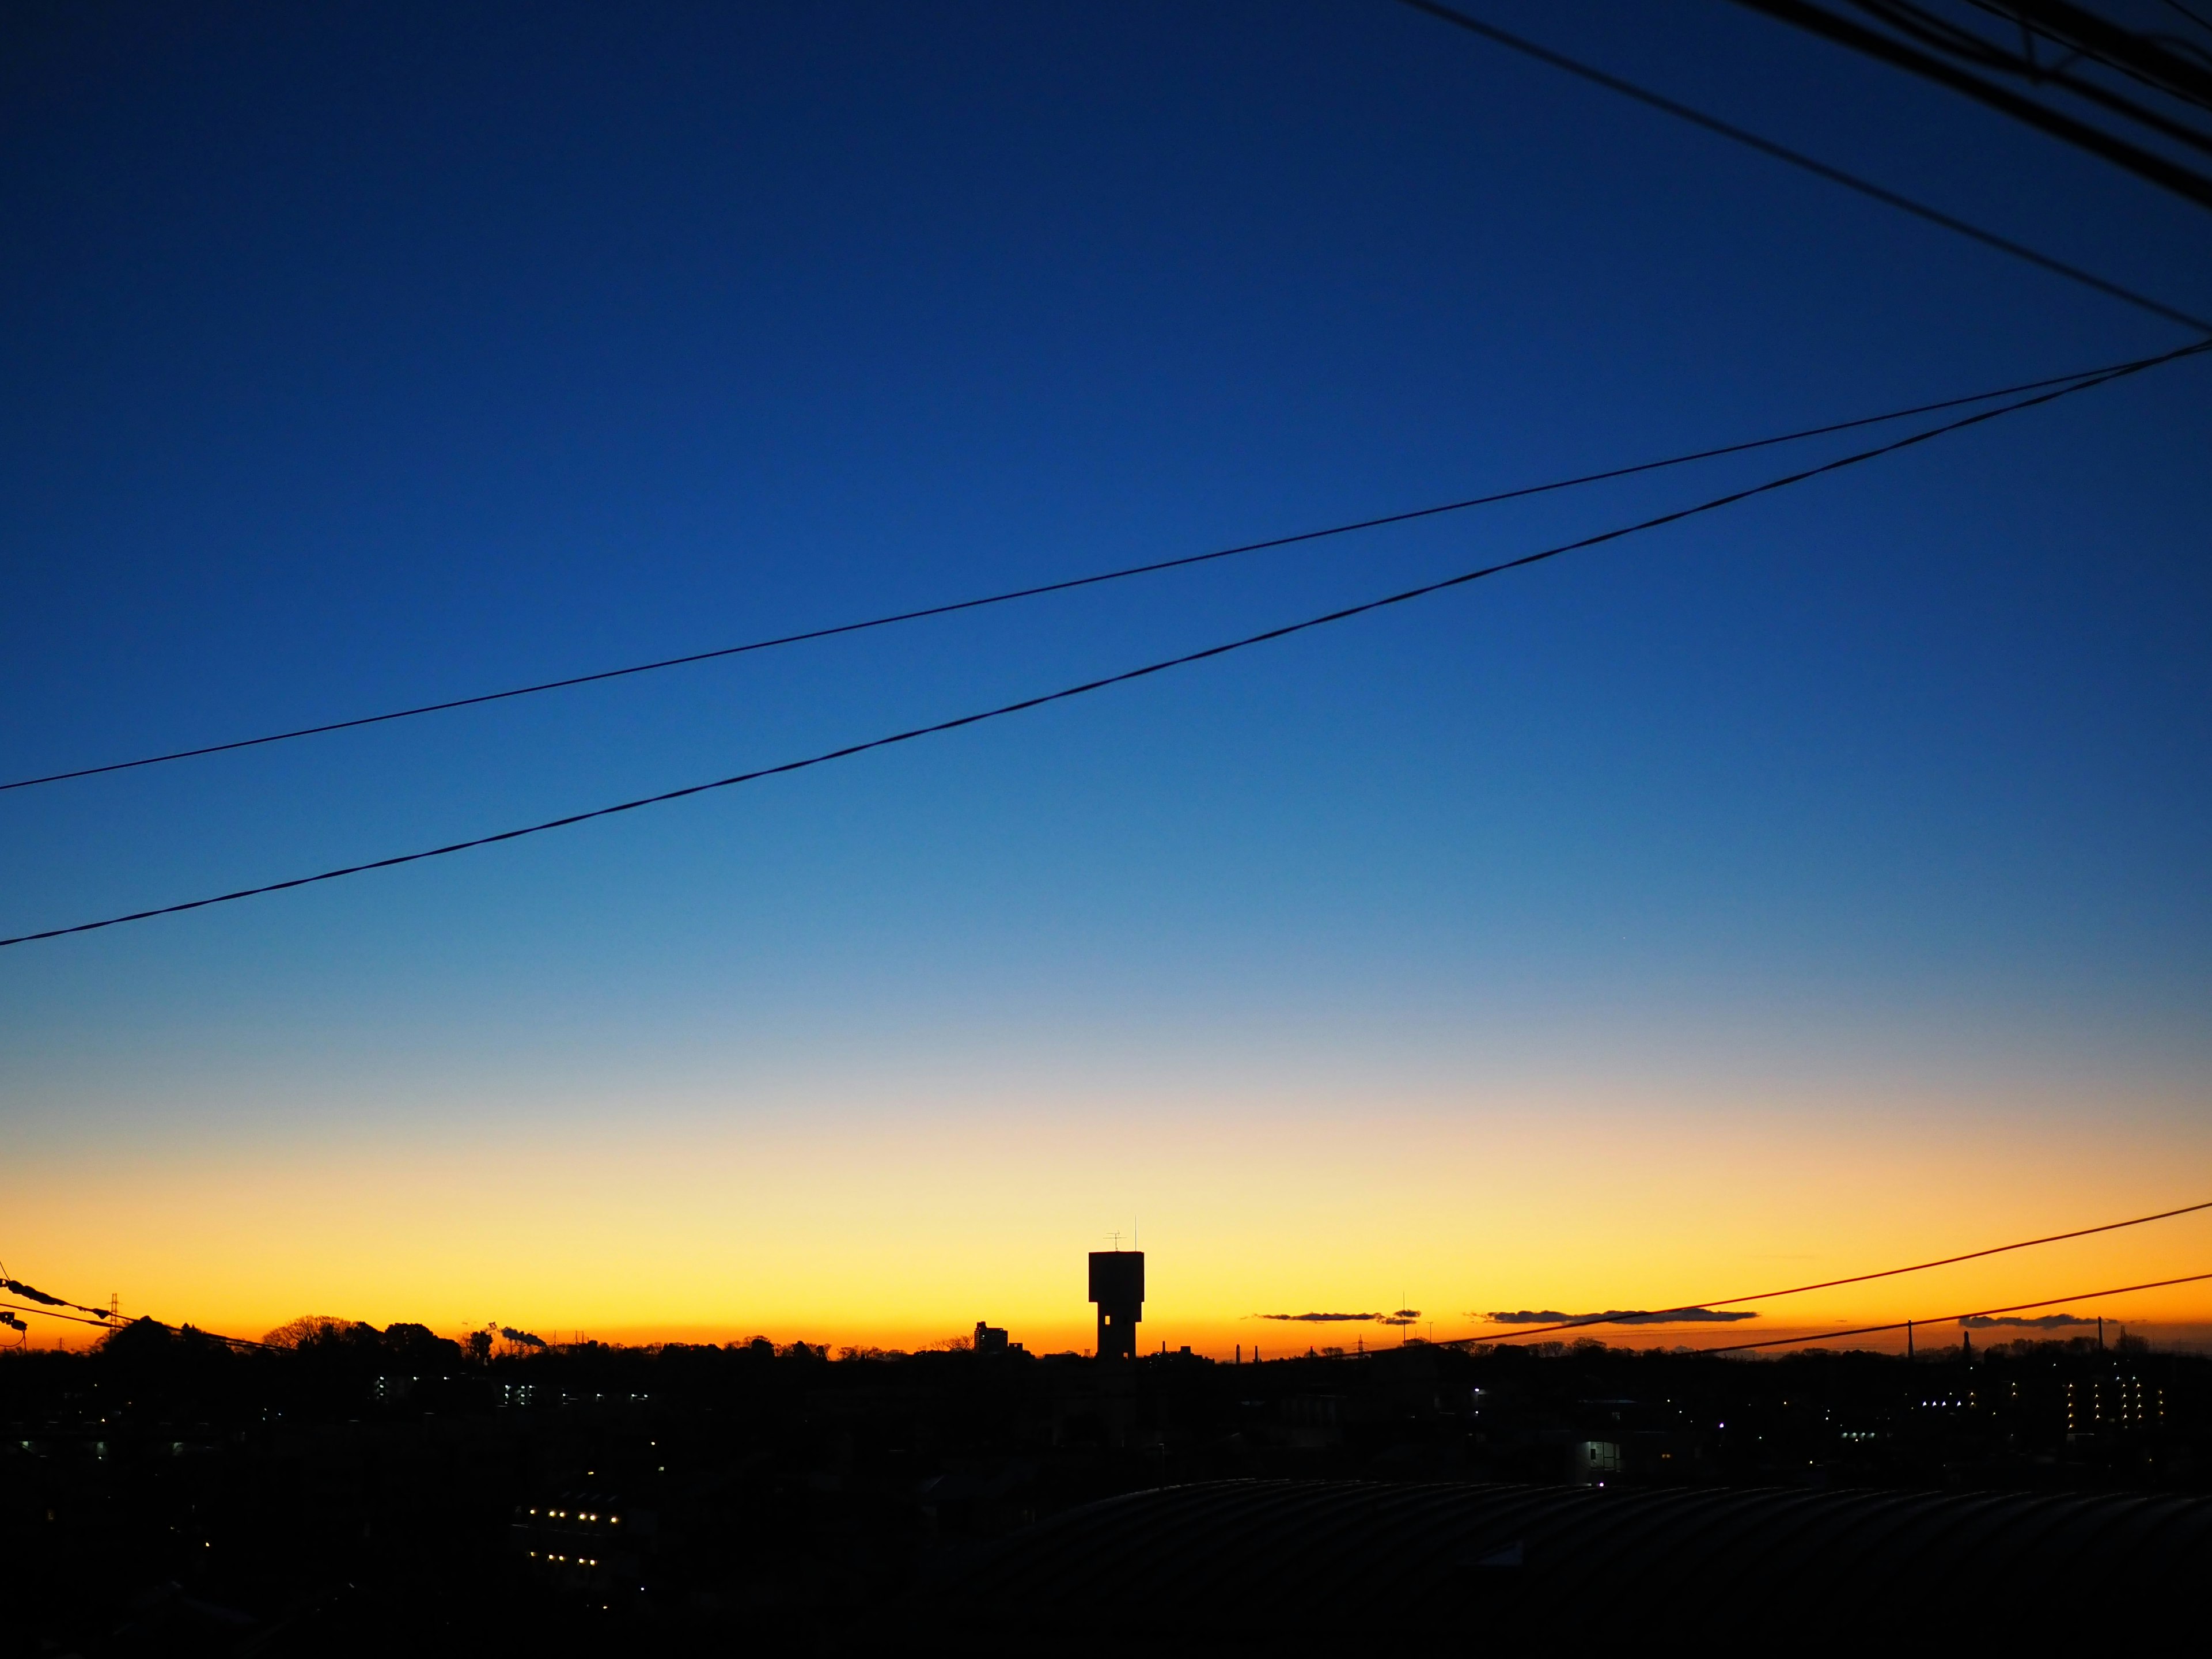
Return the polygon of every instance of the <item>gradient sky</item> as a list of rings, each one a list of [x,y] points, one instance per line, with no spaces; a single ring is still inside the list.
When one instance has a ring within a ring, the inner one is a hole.
[[[1086,1343],[1081,1255],[1135,1225],[1152,1259],[1146,1342],[1276,1342],[1257,1312],[1414,1305],[1454,1335],[1486,1309],[1663,1304],[1862,1269],[2212,1197],[2211,366],[2189,363],[1687,525],[1069,705],[618,820],[292,894],[0,952],[0,1262],[47,1289],[250,1335],[301,1312],[553,1330],[920,1343],[990,1318],[1038,1347]],[[1299,5],[18,8],[0,56],[0,772],[10,778],[726,643],[1626,463],[2167,349],[2176,329],[1391,6]],[[0,795],[0,933],[60,925],[458,838],[778,761],[1113,671],[1684,503],[1786,468],[1793,450],[948,620],[266,750]],[[1716,1],[1489,15],[2184,307],[2212,307],[2212,218],[1977,107]],[[1777,1308],[1761,1325],[1903,1317],[2212,1269],[2203,1218]],[[2201,1287],[2075,1309],[2201,1329]]]

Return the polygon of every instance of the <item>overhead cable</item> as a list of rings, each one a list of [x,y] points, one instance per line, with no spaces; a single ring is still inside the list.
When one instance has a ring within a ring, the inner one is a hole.
[[[88,1325],[112,1331],[123,1328],[100,1319],[85,1317],[78,1314],[58,1312],[46,1307],[0,1304],[0,1307],[15,1313],[24,1313]]]
[[[188,1325],[179,1328],[143,1315],[117,1324],[106,1320],[84,1317],[79,1314],[58,1312],[50,1308],[0,1304],[0,1307],[16,1313],[25,1313],[88,1325],[116,1334],[136,1325],[145,1325],[173,1334],[190,1331],[212,1340],[236,1347],[287,1351],[270,1344],[225,1335]]]
[[[915,726],[797,759],[501,831],[270,883],[0,939],[0,948],[85,933],[300,888],[508,842],[794,772],[1072,699],[1460,587],[1480,580],[1688,520],[1911,448],[1936,438],[2078,393],[2163,364],[2212,350],[2209,339],[2088,380],[1958,418],[1869,448],[1630,524],[1215,645],[974,713]]]
[[[2212,1200],[2160,1212],[1976,1250],[1906,1266],[1750,1294],[1682,1304],[1632,1316],[1638,1322],[1661,1322],[1666,1314],[1692,1315],[1703,1310],[1766,1300],[1911,1273],[2021,1249],[2136,1226],[2212,1209]],[[1446,1346],[1498,1343],[1623,1321],[1623,1316],[1616,1312],[1530,1328],[1511,1330],[1497,1335],[1454,1339]]]
[[[2212,18],[2195,11],[2183,0],[2165,0],[2165,3],[2172,9],[2208,32],[2212,32]],[[2203,55],[2198,49],[2191,46],[2190,49]]]
[[[95,1316],[103,1320],[115,1316],[110,1310],[87,1304],[78,1304],[66,1298],[55,1296],[19,1280],[0,1274],[0,1291],[24,1297],[27,1300],[52,1307],[67,1307]]]
[[[1164,560],[640,663],[251,737],[0,782],[0,793],[195,758],[499,702],[962,612],[1456,513],[1876,425],[2095,378],[2154,359],[2142,359],[2035,380],[1651,460]]]
[[[1808,1335],[1697,1348],[1691,1352],[1705,1354],[1731,1352],[1782,1346],[1801,1346],[1842,1338],[1901,1330],[1915,1327],[1978,1318],[2212,1279],[2212,1271],[2157,1281],[2099,1290],[1997,1307],[1983,1308],[1917,1320],[1902,1321]]]
[[[2212,178],[2102,129],[1966,70],[1936,54],[1805,0],[1739,0],[1739,3],[1949,88],[2158,185],[2202,208],[2212,208]],[[2118,109],[2166,136],[2200,149],[2209,147],[2204,134],[2127,100],[2112,97],[2060,71],[2056,78],[2070,91]],[[1902,28],[1913,21],[1910,12],[1885,20]],[[2025,33],[2031,26],[2026,19],[2011,19]],[[2113,29],[2113,34],[2132,41],[2125,30]],[[2018,72],[2031,72],[2024,63]]]
[[[2212,332],[2212,323],[2099,276],[1705,112],[1431,0],[1399,0],[1401,3],[1790,164],[2057,275],[2200,332]]]

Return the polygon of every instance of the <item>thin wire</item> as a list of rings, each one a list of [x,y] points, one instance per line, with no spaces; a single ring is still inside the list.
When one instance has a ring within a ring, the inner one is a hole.
[[[82,1317],[77,1315],[57,1312],[52,1310],[29,1305],[9,1304],[0,1304],[0,1307],[14,1312],[38,1315],[96,1327],[112,1331],[121,1328],[102,1321]]]
[[[2153,72],[2111,52],[2109,46],[2094,46],[2061,33],[2045,19],[2029,17],[1990,0],[1970,0],[1978,9],[2070,55],[2054,68],[2042,68],[2034,62],[2032,52],[2016,56],[1966,27],[1945,22],[1910,1],[1875,13],[1887,26],[1936,48],[2037,83],[2054,83],[2164,130],[2169,124],[2160,112],[2067,74],[2075,59],[2088,60],[2177,101],[2212,112],[2212,100],[2205,92],[2183,83],[2194,64],[2185,65],[2181,80],[2162,64]],[[2132,45],[2165,52],[2174,36],[2124,29]],[[2185,136],[2198,147],[2212,147],[2203,136],[2191,128]],[[2180,46],[2196,56],[2194,46],[2181,40]]]
[[[1957,52],[1939,45],[1935,53],[1921,49],[1911,23],[1888,12],[1877,13],[1897,33],[1867,27],[1806,0],[1740,0],[1747,6],[1865,55],[1948,88],[2185,198],[2199,209],[2212,208],[2212,178],[2051,105],[1982,76],[1949,60]],[[2208,141],[2192,128],[2092,82],[2067,73],[2071,64],[2086,54],[2075,49],[2043,80],[2160,130],[2166,138],[2203,148]]]
[[[2130,365],[2116,364],[1653,460],[1199,553],[713,649],[362,716],[0,783],[0,793],[189,759],[439,713],[926,619],[1493,505],[1932,413],[2095,377]]]
[[[121,1331],[134,1324],[149,1324],[165,1331],[176,1332],[187,1328],[210,1340],[237,1346],[283,1351],[275,1345],[201,1330],[197,1327],[179,1328],[143,1315],[118,1324],[55,1311],[40,1307],[6,1304],[0,1304],[10,1311],[32,1314],[93,1326],[112,1333]]]
[[[1977,1318],[2212,1279],[2212,1272],[2014,1304],[1825,1333],[1820,1334],[1698,1348],[1690,1352],[1701,1354],[1720,1353],[1780,1346],[1801,1346],[1846,1337],[1899,1330],[1908,1328]]]
[[[2164,0],[2170,9],[2209,31],[2212,31],[2212,21],[2198,14],[2179,0]]]
[[[2211,349],[2209,339],[2081,382],[1966,416],[1875,447],[1634,523],[1201,649],[974,713],[918,726],[791,761],[496,833],[200,898],[0,939],[0,948],[94,931],[307,886],[492,845],[790,773],[1055,703],[1406,603],[1509,571],[1684,520],[1927,442],[1931,440]]]
[[[1780,1297],[1914,1273],[2029,1248],[2129,1228],[2212,1208],[2212,1200],[2161,1212],[1997,1246],[1907,1266],[1756,1293],[1684,1304],[1635,1316],[1638,1323],[1661,1323],[1668,1314],[1692,1314],[1705,1310]],[[1510,1331],[1494,1338],[1454,1339],[1454,1346],[1472,1342],[1504,1341],[1621,1322],[1617,1314],[1566,1321],[1558,1324]]]
[[[69,1298],[58,1297],[0,1273],[0,1292],[24,1295],[31,1300],[55,1306],[64,1306],[105,1319],[111,1316],[109,1311],[93,1305],[76,1304]]]
[[[1810,173],[2149,313],[2203,332],[2212,332],[2212,323],[1785,146],[1431,0],[1399,0],[1401,3]]]

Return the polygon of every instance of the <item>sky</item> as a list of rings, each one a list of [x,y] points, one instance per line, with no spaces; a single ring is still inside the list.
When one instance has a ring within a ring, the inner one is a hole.
[[[302,1313],[606,1337],[921,1345],[990,1320],[1036,1349],[1087,1346],[1083,1255],[1120,1237],[1149,1253],[1146,1345],[1305,1345],[1264,1313],[1413,1308],[1439,1339],[1497,1310],[1672,1305],[1878,1267],[2212,1199],[2212,362],[2170,367],[1654,532],[1044,709],[606,821],[296,891],[0,951],[0,1264],[56,1293],[249,1336]],[[0,28],[0,774],[9,780],[685,653],[1425,506],[2171,349],[2185,331],[1379,0],[1281,5],[16,8]],[[68,925],[483,834],[790,759],[1056,689],[1676,508],[1864,445],[1845,437],[923,623],[247,751],[0,793],[0,935]],[[1664,11],[1597,1],[1484,15],[2184,309],[2212,308],[2212,219],[2093,158],[1719,0]],[[1942,1314],[2212,1270],[2212,1213],[1772,1306],[1732,1335]],[[2212,1334],[2212,1288],[2066,1303],[2179,1340]]]

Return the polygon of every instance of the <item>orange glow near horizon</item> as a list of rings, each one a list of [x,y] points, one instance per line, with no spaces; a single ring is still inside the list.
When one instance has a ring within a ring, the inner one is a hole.
[[[123,1153],[51,1153],[11,1206],[8,1271],[56,1293],[250,1337],[305,1312],[457,1332],[495,1320],[562,1340],[771,1340],[910,1349],[964,1334],[983,1318],[1039,1352],[1091,1346],[1083,1255],[1134,1226],[1150,1257],[1144,1341],[1216,1354],[1397,1342],[1387,1328],[1275,1323],[1263,1314],[1421,1309],[1416,1335],[1475,1335],[1489,1310],[1663,1307],[1878,1268],[2212,1197],[2141,1173],[2205,1170],[2212,1133],[2185,1112],[2143,1111],[2124,1121],[1929,1115],[1895,1101],[1878,1113],[1800,1102],[1793,1109],[1523,1097],[1393,1114],[1356,1106],[1120,1111],[1105,1135],[1088,1112],[975,1109],[922,1121],[835,1110],[734,1122],[613,1113],[531,1132],[426,1126]],[[1790,1298],[1738,1325],[1593,1329],[1608,1343],[1700,1346],[2034,1300],[2212,1269],[2212,1212],[1892,1280]],[[2212,1325],[2212,1283],[2052,1308],[2184,1334]],[[35,1339],[80,1346],[96,1332],[53,1326]],[[2044,1333],[1998,1328],[1977,1336],[1989,1343]]]

